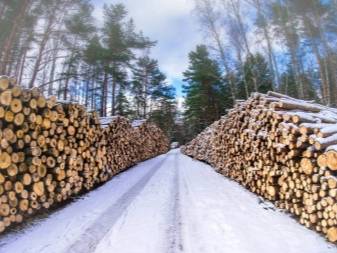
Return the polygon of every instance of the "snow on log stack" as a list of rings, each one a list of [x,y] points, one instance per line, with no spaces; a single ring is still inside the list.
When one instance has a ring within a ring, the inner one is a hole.
[[[75,195],[88,190],[108,180],[114,175],[139,162],[166,152],[169,146],[168,140],[161,130],[154,125],[143,122],[134,128],[124,117],[105,118],[100,121],[96,114],[87,112],[83,106],[66,102],[60,102],[53,98],[46,99],[38,89],[25,90],[15,84],[14,80],[4,77],[0,77],[0,217],[0,233],[12,224],[20,222],[26,217],[39,210],[48,208],[56,203],[66,200]]]
[[[214,123],[182,149],[184,153],[197,159],[210,163],[220,173],[240,183],[251,191],[272,201],[279,207],[290,212],[299,218],[300,223],[326,235],[329,241],[336,242],[337,237],[337,110],[311,102],[299,100],[270,91],[267,95],[261,94],[254,94],[247,101],[239,103],[225,116],[218,121]]]

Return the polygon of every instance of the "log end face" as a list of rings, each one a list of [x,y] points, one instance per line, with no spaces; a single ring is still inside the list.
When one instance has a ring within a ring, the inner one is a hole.
[[[332,227],[328,229],[327,232],[327,237],[330,242],[336,242],[337,240],[337,227]]]

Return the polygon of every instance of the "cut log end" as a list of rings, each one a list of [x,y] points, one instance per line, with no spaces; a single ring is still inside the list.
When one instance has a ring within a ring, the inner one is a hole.
[[[327,237],[330,242],[336,242],[337,240],[337,229],[336,227],[332,227],[328,229],[327,232]]]
[[[326,152],[327,161],[327,165],[331,170],[336,171],[337,169],[337,152],[333,150]]]

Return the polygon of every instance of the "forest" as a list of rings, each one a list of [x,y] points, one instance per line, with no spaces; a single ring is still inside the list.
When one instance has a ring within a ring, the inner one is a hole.
[[[90,110],[98,111],[101,116],[123,115],[132,120],[146,118],[160,125],[172,140],[183,143],[191,139],[206,127],[226,113],[238,100],[247,99],[252,92],[265,92],[272,90],[302,99],[311,100],[334,107],[337,105],[337,50],[336,45],[337,31],[337,0],[193,0],[195,9],[191,14],[197,17],[199,27],[206,39],[189,54],[189,65],[184,73],[184,107],[178,110],[176,101],[175,88],[168,81],[157,60],[150,57],[151,49],[156,46],[156,41],[146,36],[135,23],[122,3],[105,4],[103,8],[103,22],[98,22],[93,18],[94,5],[88,0],[1,0],[0,5],[0,74],[15,77],[19,83],[28,88],[39,87],[46,96],[56,95],[59,100],[70,100],[84,105]]]

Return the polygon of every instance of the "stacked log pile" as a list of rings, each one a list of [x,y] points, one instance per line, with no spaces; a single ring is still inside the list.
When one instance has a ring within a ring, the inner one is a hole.
[[[131,124],[126,118],[117,116],[119,117],[104,118],[101,122],[103,127],[103,133],[102,137],[105,143],[106,141],[107,162],[107,166],[112,173],[115,174],[139,162],[167,152],[169,148],[169,141],[161,129],[152,123],[144,121],[139,121]]]
[[[108,180],[114,175],[143,160],[167,152],[168,148],[168,140],[161,130],[155,126],[147,127],[148,123],[143,123],[140,127],[134,128],[124,117],[117,117],[101,123],[95,112],[91,113],[87,112],[83,106],[63,101],[58,101],[53,97],[46,99],[38,89],[24,89],[15,84],[15,80],[5,77],[0,77],[0,233],[12,224],[21,222],[24,218],[42,209],[46,209],[73,196],[89,190]]]
[[[195,158],[209,163],[225,176],[238,182],[253,192],[265,198],[274,202],[277,207],[284,209],[298,217],[300,223],[326,235],[329,241],[337,242],[337,110],[307,101],[299,100],[270,91],[267,95],[261,94],[253,94],[247,101],[239,103],[225,116],[213,124],[182,149],[184,153]]]
[[[135,127],[136,136],[135,140],[137,140],[138,147],[141,152],[138,152],[138,155],[137,159],[140,160],[146,160],[152,158],[155,153],[159,152],[160,154],[162,153],[166,153],[169,148],[169,141],[165,135],[163,134],[162,130],[152,123],[146,122],[144,122],[144,123],[140,125]]]
[[[135,164],[140,160],[135,156],[140,152],[136,142],[135,137],[134,129],[126,118],[122,117],[113,117],[108,125],[104,127],[103,132],[102,139],[105,140],[107,149],[107,168],[113,175],[118,173],[123,170]]]

